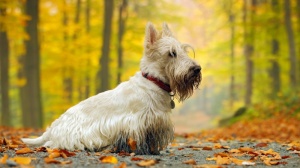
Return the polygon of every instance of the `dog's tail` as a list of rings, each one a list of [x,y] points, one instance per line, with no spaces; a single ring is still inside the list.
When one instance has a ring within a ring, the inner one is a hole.
[[[21,139],[25,144],[30,145],[42,145],[47,141],[45,137],[45,132],[43,135],[37,138],[31,139],[33,138],[21,138]]]

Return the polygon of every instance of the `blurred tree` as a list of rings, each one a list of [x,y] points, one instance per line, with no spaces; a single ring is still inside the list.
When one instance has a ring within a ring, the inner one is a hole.
[[[97,75],[99,81],[100,78],[100,86],[98,82],[97,86],[97,93],[105,91],[109,89],[109,81],[110,77],[109,68],[110,56],[109,58],[110,50],[110,45],[112,28],[113,10],[113,4],[114,0],[104,0],[104,22],[102,38],[102,42],[101,57],[99,60],[100,67]]]
[[[122,44],[125,31],[125,25],[128,15],[127,7],[128,3],[127,0],[122,0],[120,6],[119,4],[118,19],[118,62],[117,79],[117,84],[121,83],[121,78],[123,67],[123,44]]]
[[[271,78],[271,80],[270,87],[272,88],[271,95],[270,93],[271,98],[275,98],[277,94],[280,90],[281,86],[280,73],[280,67],[278,61],[280,46],[279,38],[278,33],[279,35],[280,20],[279,16],[280,16],[279,4],[278,0],[273,0],[271,1],[272,15],[272,19],[271,17],[272,22],[270,27],[271,29],[269,32],[271,37],[272,37],[270,45],[271,49],[272,58],[270,60],[271,66],[269,70],[269,74]]]
[[[74,72],[72,71],[72,67],[68,65],[67,65],[63,67],[63,79],[64,91],[65,95],[64,96],[68,102],[69,103],[71,104],[73,95],[73,82],[72,77]],[[66,51],[69,47],[69,42],[68,35],[67,31],[69,18],[67,9],[67,0],[64,0],[63,3],[63,21],[62,19],[64,30],[66,31],[63,31],[63,41],[64,49],[66,49]],[[73,37],[73,41],[76,36],[75,34]],[[66,54],[65,57],[68,57],[68,54]],[[80,11],[76,9],[76,12]],[[75,18],[75,22],[77,21]],[[78,9],[78,4],[77,7]]]
[[[26,0],[25,11],[30,18],[25,28],[30,38],[27,40],[25,40],[25,46],[26,52],[22,59],[24,70],[23,68],[24,79],[26,80],[25,85],[21,87],[21,94],[23,121],[23,126],[27,127],[40,128],[43,126],[43,116],[41,99],[40,86],[40,58],[38,34],[39,10],[39,0]]]
[[[11,117],[9,105],[9,43],[7,31],[7,27],[5,23],[6,23],[8,18],[7,19],[6,8],[7,2],[1,2],[0,5],[0,56],[0,68],[1,74],[0,72],[1,79],[0,77],[1,83],[0,81],[1,88],[0,86],[1,98],[1,124],[6,126],[10,126],[11,124],[10,119],[11,121]]]
[[[234,11],[233,6],[234,3],[233,4],[232,0],[231,0],[227,3],[229,3],[228,12],[225,13],[228,13],[228,19],[230,27],[230,62],[231,66],[230,83],[230,106],[231,110],[234,106],[235,94],[235,72],[234,68],[235,62],[235,16],[233,12]]]
[[[292,89],[297,87],[297,61],[295,44],[294,35],[291,19],[291,5],[290,0],[285,0],[284,3],[284,18],[286,31],[288,40],[289,52],[290,69],[289,72],[290,84]]]
[[[90,34],[90,26],[91,28],[90,21],[91,1],[89,0],[86,1],[85,16],[85,27],[86,35],[89,36]],[[89,73],[85,73],[84,81],[84,93],[82,93],[83,97],[80,99],[88,98],[90,94],[90,78]],[[86,54],[89,55],[90,53],[90,46],[91,45],[87,44],[86,49]],[[88,59],[86,65],[87,69],[86,67],[87,70],[91,65],[90,59]]]
[[[245,92],[245,105],[249,106],[252,102],[251,99],[252,97],[253,87],[254,63],[253,64],[254,47],[255,29],[254,18],[256,7],[256,0],[251,0],[249,6],[248,5],[247,0],[244,0],[243,12],[244,32],[244,54],[246,62],[246,71]]]
[[[297,36],[298,38],[298,45],[297,43],[298,49],[298,83],[300,83],[300,0],[297,0],[296,8],[297,14],[297,26],[298,30],[297,28],[298,36]]]

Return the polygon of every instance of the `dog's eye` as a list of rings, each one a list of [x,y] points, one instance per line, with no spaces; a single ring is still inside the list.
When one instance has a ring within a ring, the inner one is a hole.
[[[176,51],[171,51],[170,53],[169,51],[169,56],[172,57],[177,57],[177,55]]]

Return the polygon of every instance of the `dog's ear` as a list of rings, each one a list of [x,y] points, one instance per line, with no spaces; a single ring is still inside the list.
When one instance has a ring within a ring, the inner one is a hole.
[[[152,45],[157,41],[158,35],[157,31],[154,26],[151,22],[148,22],[146,28],[145,44],[146,48],[147,47],[150,45]]]
[[[167,23],[164,22],[163,25],[162,36],[169,36],[169,37],[173,36],[171,31],[168,26]]]

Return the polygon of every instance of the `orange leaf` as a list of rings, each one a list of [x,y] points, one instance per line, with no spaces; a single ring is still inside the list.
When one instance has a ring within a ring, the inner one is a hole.
[[[136,146],[136,141],[135,141],[131,138],[129,138],[127,143],[128,143],[129,146],[132,151],[135,151],[137,147]]]
[[[38,147],[40,148],[36,148],[35,151],[40,152],[47,152],[47,151],[46,147]]]
[[[192,165],[196,165],[196,161],[194,159],[190,159],[190,160],[185,161],[182,163]]]
[[[132,156],[131,161],[140,161],[145,159],[138,157],[137,157],[133,157]]]
[[[9,145],[7,146],[11,149],[18,148],[18,145]]]
[[[229,157],[224,157],[218,156],[216,162],[217,165],[228,165],[232,162],[231,161]]]
[[[238,149],[232,149],[228,152],[233,153],[239,153],[242,152]]]
[[[62,161],[61,164],[65,165],[66,164],[71,164],[73,162],[70,160],[66,161]]]
[[[259,143],[255,145],[257,146],[255,147],[265,147],[269,145],[266,143]]]
[[[51,152],[49,155],[49,158],[53,159],[54,158],[60,157],[60,153],[56,151],[53,151],[55,152]]]
[[[217,158],[215,157],[210,157],[206,158],[206,160],[211,161],[213,160],[217,160]]]
[[[255,165],[255,163],[250,161],[241,160],[236,158],[230,158],[230,160],[234,163],[238,165]]]
[[[22,165],[26,165],[30,164],[31,160],[31,158],[29,157],[14,157],[9,159],[17,163]]]
[[[1,164],[5,164],[7,159],[8,159],[8,155],[7,154],[3,154],[5,155],[1,158],[0,157],[0,162]]]
[[[17,149],[16,154],[22,154],[33,153],[33,151],[29,148],[23,148],[18,150]]]
[[[122,162],[119,167],[120,168],[126,168],[127,166],[125,162]]]
[[[152,160],[144,160],[136,164],[139,166],[143,167],[155,165],[157,162],[158,161],[154,160],[150,159]]]
[[[48,164],[52,163],[56,164],[60,164],[61,162],[52,158],[46,157],[48,158],[44,158],[44,162]]]
[[[58,152],[65,154],[65,156],[70,157],[70,156],[74,156],[77,155],[73,152],[70,152],[66,150],[62,149]]]
[[[207,147],[203,147],[202,150],[212,150],[212,147],[211,147],[205,146]]]
[[[108,163],[117,164],[118,163],[118,159],[116,157],[112,156],[104,156],[100,158],[101,162],[104,163]]]
[[[194,168],[222,168],[222,166],[218,165],[206,164],[202,164],[204,165],[196,165],[192,167]]]
[[[242,152],[251,152],[255,150],[249,147],[242,147],[238,149]]]

